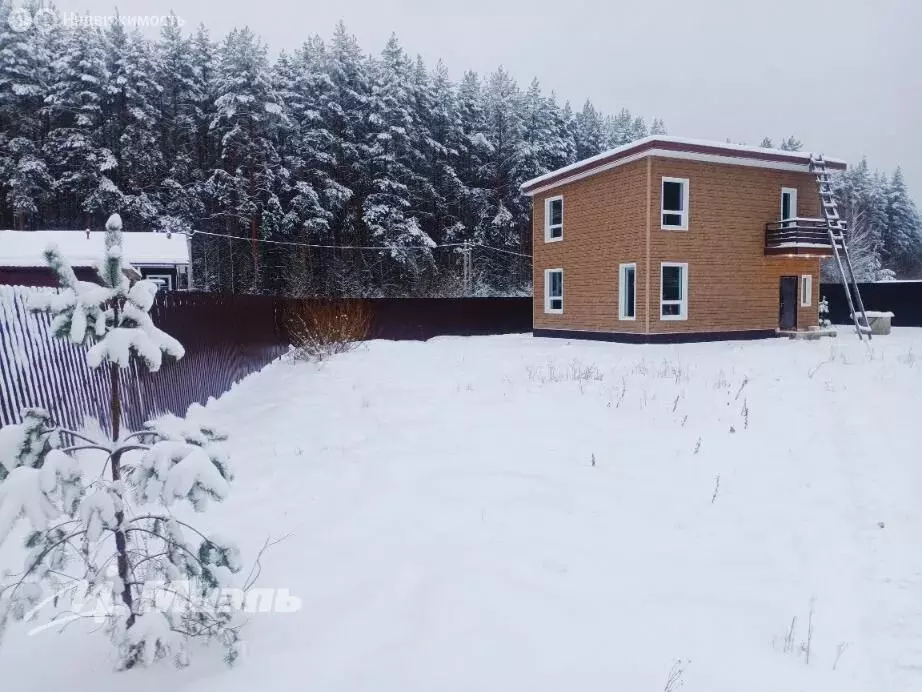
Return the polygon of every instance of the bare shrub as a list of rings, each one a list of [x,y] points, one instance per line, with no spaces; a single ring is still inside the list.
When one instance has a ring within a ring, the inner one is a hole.
[[[656,377],[663,379],[671,379],[677,384],[683,381],[688,381],[689,378],[687,369],[682,366],[681,363],[668,361],[664,359],[660,367],[655,373]]]
[[[806,639],[799,642],[797,640],[796,628],[798,619],[796,615],[792,618],[790,625],[786,630],[784,636],[773,640],[773,647],[782,652],[804,657],[804,662],[808,665],[810,664],[813,647],[813,641],[814,627],[813,623],[815,611],[815,597],[810,600],[807,624]],[[842,655],[840,650],[836,660]]]
[[[912,368],[919,359],[913,352],[911,345],[906,354],[897,356],[897,360],[902,363]]]
[[[836,670],[841,657],[845,650],[850,646],[850,642],[844,641],[838,644],[836,650],[836,654],[835,659],[832,666],[832,670]]]
[[[582,391],[585,384],[591,382],[604,380],[604,375],[595,364],[585,364],[575,359],[563,367],[548,361],[543,368],[539,367],[527,366],[529,380],[543,385],[552,383],[571,382],[577,383]]]
[[[300,302],[288,311],[285,321],[285,325],[293,350],[291,356],[294,360],[320,361],[330,356],[348,351],[367,338],[370,330],[370,313],[361,300],[330,300],[320,301]]]
[[[684,661],[681,659],[676,659],[673,664],[669,672],[666,683],[664,688],[664,692],[675,692],[684,685],[683,675],[688,666],[691,662],[690,660]]]

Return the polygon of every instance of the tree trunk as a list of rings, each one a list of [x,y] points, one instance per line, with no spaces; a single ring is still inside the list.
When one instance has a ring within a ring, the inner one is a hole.
[[[117,555],[117,571],[123,585],[122,599],[128,609],[129,613],[126,625],[129,629],[135,622],[128,555],[126,535],[122,528],[122,524],[124,520],[124,512],[118,510],[115,514],[117,528],[114,533]],[[113,444],[117,446],[120,434],[120,420],[122,411],[120,385],[120,369],[117,363],[110,363],[110,410]],[[111,472],[112,480],[116,482],[121,480],[120,454],[116,453],[111,456]],[[118,323],[118,306],[115,306],[115,322]]]
[[[258,293],[259,277],[259,253],[257,239],[257,220],[255,216],[251,220],[251,247],[253,266],[253,289],[254,293]]]

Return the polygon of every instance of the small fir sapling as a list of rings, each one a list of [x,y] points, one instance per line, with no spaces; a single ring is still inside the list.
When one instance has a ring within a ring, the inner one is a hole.
[[[205,534],[172,514],[173,506],[188,503],[197,513],[206,510],[209,500],[224,500],[232,479],[226,446],[227,435],[201,422],[202,407],[193,404],[185,419],[170,414],[146,423],[143,430],[132,432],[121,429],[121,389],[126,370],[133,360],[156,373],[166,359],[180,359],[185,353],[180,343],[154,325],[150,313],[158,287],[150,281],[129,282],[122,259],[121,219],[113,214],[106,224],[105,253],[98,267],[99,284],[79,280],[57,247],[49,247],[44,256],[60,282],[61,292],[36,295],[31,309],[53,314],[53,335],[86,347],[89,366],[108,369],[111,429],[104,439],[57,426],[48,411],[36,408],[23,410],[21,423],[0,429],[0,547],[21,519],[30,529],[25,541],[26,559],[22,573],[0,575],[0,638],[11,620],[31,619],[33,609],[53,606],[52,623],[72,620],[88,590],[108,598],[102,611],[96,603],[91,615],[101,618],[116,648],[118,668],[131,668],[169,657],[181,666],[188,661],[188,644],[192,637],[219,641],[225,648],[225,659],[232,664],[241,650],[239,615],[220,592],[241,569],[240,554],[232,540]],[[101,474],[99,460],[106,461]]]
[[[818,306],[819,318],[819,324],[820,328],[826,329],[831,327],[831,321],[829,318],[829,307],[827,298],[823,296]]]

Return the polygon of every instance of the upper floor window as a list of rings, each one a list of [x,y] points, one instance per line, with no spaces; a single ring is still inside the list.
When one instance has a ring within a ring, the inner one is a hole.
[[[563,313],[563,269],[549,269],[545,271],[545,313]]]
[[[545,241],[549,242],[562,240],[563,236],[563,196],[558,196],[545,199]]]
[[[797,188],[782,188],[780,216],[782,221],[792,220],[797,218]],[[792,221],[789,225],[794,225]]]
[[[665,230],[688,230],[689,186],[689,179],[663,177],[661,193],[661,228]]]
[[[682,263],[662,262],[661,267],[661,320],[686,320],[688,313],[688,263]]]

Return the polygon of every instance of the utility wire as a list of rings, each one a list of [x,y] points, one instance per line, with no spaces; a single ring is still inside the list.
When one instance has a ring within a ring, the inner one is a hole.
[[[473,243],[472,246],[475,247],[479,247],[490,250],[517,256],[521,257],[532,258],[532,255],[513,251],[486,245],[482,243]]]
[[[392,249],[385,246],[361,246],[314,244],[295,241],[285,241],[257,238],[205,231],[195,230],[190,233],[175,231],[173,233],[184,235],[191,237],[199,235],[251,242],[257,242],[270,244],[321,249],[361,250],[368,251],[388,251]],[[454,248],[467,246],[482,248],[498,252],[522,257],[531,258],[532,255],[494,247],[481,243],[472,243],[458,242],[439,244],[432,246],[425,245],[417,246],[404,246],[393,249],[405,250],[429,250],[439,248]]]

